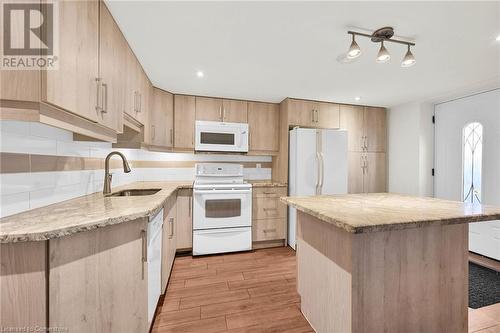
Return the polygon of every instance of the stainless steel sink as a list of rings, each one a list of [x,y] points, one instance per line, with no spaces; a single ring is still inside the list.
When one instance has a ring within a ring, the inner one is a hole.
[[[106,196],[111,196],[115,197],[122,196],[143,196],[152,195],[160,191],[162,189],[126,189],[128,190],[124,190],[112,193]]]

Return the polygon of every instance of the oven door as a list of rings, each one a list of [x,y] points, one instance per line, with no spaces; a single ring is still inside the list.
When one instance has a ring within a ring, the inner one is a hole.
[[[250,188],[248,189],[194,189],[193,194],[194,198],[193,207],[193,229],[197,230],[251,226],[252,193]]]

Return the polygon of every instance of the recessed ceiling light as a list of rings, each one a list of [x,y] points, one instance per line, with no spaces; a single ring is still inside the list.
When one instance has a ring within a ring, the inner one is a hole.
[[[196,76],[200,78],[204,77],[204,73],[201,71],[197,71],[196,75],[198,75]]]
[[[356,96],[355,99],[357,101],[359,101],[361,98],[358,96]]]

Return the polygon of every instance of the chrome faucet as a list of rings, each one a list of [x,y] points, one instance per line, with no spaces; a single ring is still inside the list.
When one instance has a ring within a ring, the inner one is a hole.
[[[111,193],[111,188],[112,174],[109,173],[109,162],[110,158],[114,155],[116,155],[120,156],[123,162],[123,168],[125,173],[127,173],[131,172],[131,169],[125,156],[121,153],[117,151],[112,151],[114,152],[109,153],[106,158],[105,161],[105,174],[104,181],[103,194],[106,195]]]

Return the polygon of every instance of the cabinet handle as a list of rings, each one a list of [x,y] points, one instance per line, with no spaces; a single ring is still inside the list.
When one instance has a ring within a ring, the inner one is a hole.
[[[319,110],[315,110],[316,116],[316,123],[319,123]]]
[[[139,112],[143,113],[142,112],[142,95],[139,91],[138,95],[139,97]]]
[[[276,232],[276,228],[272,228],[274,229],[264,229],[263,232],[265,233]]]
[[[365,173],[365,169],[364,160],[364,156],[360,156],[360,167],[361,165],[363,176]]]
[[[174,218],[172,217],[170,218],[169,219],[169,238],[171,239],[173,237],[174,233]]]
[[[225,107],[223,107],[223,111],[222,120],[224,123],[226,116],[226,111]]]
[[[312,122],[314,123],[315,122],[315,118],[314,113],[315,115],[315,111],[313,108],[311,111]]]
[[[134,91],[134,112],[138,112],[137,107],[137,91]]]
[[[152,140],[156,139],[155,138],[155,125],[151,125],[152,133]]]
[[[173,146],[173,130],[174,129],[170,128],[170,141]]]
[[[272,194],[276,194],[273,192],[263,192],[263,194],[269,195]]]
[[[106,83],[102,83],[102,87],[104,88],[104,94],[103,92],[104,99],[103,108],[101,110],[102,113],[107,113],[108,111],[108,84]]]
[[[369,137],[365,136],[365,150],[368,151],[368,138]]]
[[[147,262],[147,242],[146,231],[144,230],[141,231],[142,245],[142,259],[141,257],[142,262]]]
[[[221,107],[220,105],[219,110],[219,119],[222,123],[223,121],[222,106]]]
[[[96,78],[96,106],[95,108],[97,112],[101,112],[102,110],[100,100],[101,102],[101,78]]]

